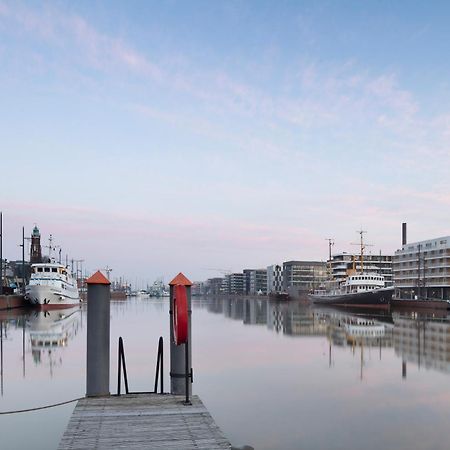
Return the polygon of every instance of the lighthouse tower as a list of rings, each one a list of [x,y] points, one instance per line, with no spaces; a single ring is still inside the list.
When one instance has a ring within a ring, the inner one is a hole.
[[[32,264],[37,263],[41,263],[42,261],[42,256],[40,240],[40,232],[37,226],[35,224],[31,237],[30,263]]]

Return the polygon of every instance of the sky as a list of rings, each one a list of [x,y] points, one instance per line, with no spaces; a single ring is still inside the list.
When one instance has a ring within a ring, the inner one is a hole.
[[[450,201],[450,58],[449,2],[382,1],[78,1],[28,2],[0,0],[0,206],[4,219],[4,257],[19,260],[22,225],[28,235],[36,223],[46,241],[50,232],[69,258],[84,259],[87,270],[112,268],[111,278],[122,276],[141,283],[163,276],[167,282],[180,271],[195,281],[221,275],[224,271],[263,267],[292,259],[327,260],[327,237],[335,240],[334,252],[358,250],[350,244],[358,241],[357,231],[364,228],[371,252],[393,253],[401,244],[401,222],[407,222],[409,242],[449,235]]]

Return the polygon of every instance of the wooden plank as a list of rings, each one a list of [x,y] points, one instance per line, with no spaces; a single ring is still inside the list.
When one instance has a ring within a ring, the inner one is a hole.
[[[183,404],[184,397],[165,394],[132,394],[128,395],[81,399],[77,404],[57,450],[114,449],[177,449],[189,450],[198,449],[210,450],[231,449],[231,445],[225,437],[197,395],[192,397],[192,406],[187,406]]]

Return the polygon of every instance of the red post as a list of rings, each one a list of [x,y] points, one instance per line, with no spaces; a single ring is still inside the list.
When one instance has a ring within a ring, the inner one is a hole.
[[[192,282],[180,273],[169,283],[170,289],[170,363],[170,375],[171,393],[179,395],[186,394],[186,403],[189,403],[189,399],[192,393],[192,364],[191,323],[191,290]],[[178,301],[187,302],[187,339],[184,345],[176,345],[184,342],[175,339],[176,333],[174,328],[175,310],[179,306]]]

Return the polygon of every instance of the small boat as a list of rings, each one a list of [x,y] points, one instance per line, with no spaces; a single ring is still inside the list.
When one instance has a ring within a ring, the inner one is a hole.
[[[150,297],[149,293],[145,290],[140,290],[136,293],[136,297],[140,299],[148,299]]]
[[[32,304],[47,308],[64,308],[79,305],[80,298],[76,279],[72,277],[68,270],[64,265],[57,263],[39,263],[31,265],[31,277],[29,283],[26,287],[26,291],[25,298]]]
[[[288,292],[272,292],[268,294],[270,299],[287,301],[288,300],[290,299],[290,296]]]

